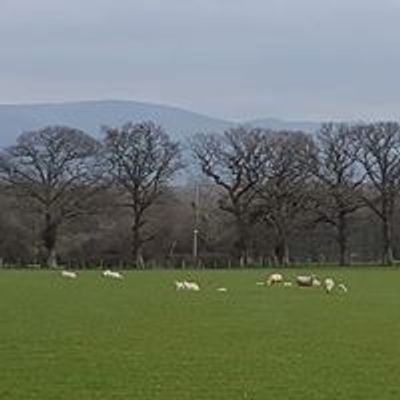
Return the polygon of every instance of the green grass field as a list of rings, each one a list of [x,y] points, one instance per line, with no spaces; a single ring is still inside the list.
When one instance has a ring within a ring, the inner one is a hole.
[[[260,287],[254,284],[266,275],[266,271],[142,272],[127,273],[124,281],[106,280],[94,272],[83,272],[77,281],[62,279],[57,272],[0,271],[0,399],[39,400],[183,399],[324,400],[349,399],[372,400],[400,399],[400,271],[373,269],[341,269],[316,271],[321,276],[329,275],[344,280],[350,289],[348,294],[335,293],[328,295],[321,290],[277,287]],[[176,292],[173,285],[174,278],[194,278],[202,285],[201,292]],[[220,293],[215,290],[219,286],[227,286],[229,293]],[[285,275],[292,278],[296,271],[288,270]]]

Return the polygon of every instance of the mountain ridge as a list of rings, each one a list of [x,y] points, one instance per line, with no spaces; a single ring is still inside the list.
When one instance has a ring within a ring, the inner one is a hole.
[[[126,100],[85,100],[81,101],[52,103],[0,104],[0,147],[10,146],[22,132],[39,129],[45,126],[54,125],[66,125],[83,130],[95,137],[101,137],[101,126],[119,126],[128,121],[152,120],[163,126],[168,133],[176,140],[183,140],[198,132],[218,132],[239,125],[259,126],[263,128],[301,130],[312,132],[318,129],[320,123],[309,121],[287,121],[274,118],[257,119],[238,122],[212,117],[175,106]]]

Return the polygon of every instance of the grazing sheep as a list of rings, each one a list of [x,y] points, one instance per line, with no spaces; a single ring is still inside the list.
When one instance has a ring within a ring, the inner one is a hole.
[[[292,287],[293,286],[292,282],[286,281],[284,283],[283,281],[283,286],[286,287]]]
[[[228,291],[227,288],[223,287],[222,287],[215,289],[219,292],[227,292]]]
[[[186,289],[189,290],[198,291],[200,290],[200,286],[195,282],[184,281],[183,284],[184,284]]]
[[[331,278],[326,278],[324,281],[324,286],[327,293],[329,293],[334,289],[335,285],[335,281]]]
[[[65,270],[61,272],[61,276],[67,278],[73,279],[77,279],[78,276],[76,272],[69,271],[65,271]]]
[[[298,286],[303,287],[311,287],[313,286],[313,282],[315,278],[313,275],[304,275],[302,276],[297,276],[296,278],[296,282]]]
[[[278,273],[274,273],[270,275],[269,276],[267,279],[267,285],[270,286],[275,285],[273,284],[281,283],[283,282],[283,278],[282,274]]]
[[[196,283],[195,282],[191,282],[191,290],[198,291],[200,290],[200,286]]]
[[[314,287],[321,287],[322,284],[321,281],[316,278],[313,278],[312,285]]]
[[[196,282],[192,282],[188,281],[184,280],[186,281],[177,281],[173,282],[175,283],[176,290],[189,290],[198,291],[200,290],[200,286]]]
[[[102,274],[103,277],[107,277],[116,279],[120,279],[120,280],[124,278],[122,274],[118,272],[116,272],[109,270],[105,270]]]
[[[336,287],[341,290],[345,293],[349,292],[348,291],[348,289],[345,284],[341,283]]]
[[[180,290],[185,289],[185,285],[184,282],[177,281],[173,282],[175,283],[175,286],[177,290]]]

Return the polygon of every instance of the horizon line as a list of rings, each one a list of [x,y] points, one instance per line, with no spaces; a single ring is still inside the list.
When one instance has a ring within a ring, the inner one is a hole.
[[[294,123],[322,123],[328,121],[343,121],[336,118],[332,119],[316,118],[313,119],[309,118],[273,117],[263,116],[254,117],[243,119],[235,118],[229,119],[222,117],[210,115],[206,113],[195,111],[184,106],[173,104],[166,104],[166,103],[141,100],[109,98],[90,98],[92,99],[74,100],[34,101],[13,102],[5,103],[0,102],[0,107],[42,107],[57,106],[79,104],[102,103],[135,103],[139,105],[148,106],[162,107],[178,111],[182,111],[194,114],[211,119],[217,120],[221,122],[238,124],[243,123],[243,124],[266,120],[271,121]]]

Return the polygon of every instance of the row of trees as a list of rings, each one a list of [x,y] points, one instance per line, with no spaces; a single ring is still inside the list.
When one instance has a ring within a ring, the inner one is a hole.
[[[82,131],[65,127],[50,127],[37,131],[22,134],[18,139],[17,144],[3,151],[0,165],[3,181],[3,188],[16,198],[21,200],[20,204],[31,211],[41,222],[41,240],[47,266],[55,266],[57,262],[56,252],[59,229],[71,220],[77,219],[99,211],[107,205],[103,196],[98,196],[108,189],[114,193],[113,206],[128,208],[131,212],[132,246],[133,261],[137,266],[142,264],[141,248],[145,242],[152,238],[141,234],[145,223],[145,213],[162,193],[167,182],[181,166],[179,145],[170,140],[168,136],[161,128],[150,122],[139,124],[127,124],[120,129],[107,128],[104,142],[100,143]]]
[[[163,262],[173,259],[179,253],[188,255],[193,231],[200,234],[201,252],[195,263],[211,255],[224,261],[235,260],[243,265],[265,258],[284,266],[291,262],[290,248],[297,248],[297,260],[316,259],[313,247],[318,248],[334,234],[339,264],[349,264],[352,252],[350,246],[355,226],[362,226],[362,220],[380,221],[381,230],[380,256],[383,264],[392,264],[394,260],[393,249],[397,200],[400,192],[400,125],[390,122],[363,124],[324,124],[316,137],[300,132],[276,131],[246,127],[233,128],[222,133],[202,133],[190,138],[190,160],[199,168],[195,174],[196,186],[201,187],[202,198],[192,199],[193,182],[187,176],[176,174],[184,168],[181,145],[170,138],[162,128],[151,122],[129,123],[119,128],[104,128],[104,140],[99,141],[79,130],[63,127],[50,127],[22,134],[14,145],[4,150],[0,156],[1,197],[3,228],[1,243],[9,243],[2,251],[12,262],[21,257],[21,251],[14,251],[15,246],[25,249],[23,258],[53,266],[57,265],[57,260],[68,261],[79,259],[88,262],[114,262],[123,260],[141,268],[151,259]],[[70,248],[64,238],[75,244],[72,255],[57,249]],[[314,239],[307,245],[303,244],[305,234]],[[126,229],[130,231],[129,246],[126,240]],[[14,238],[11,246],[7,236]]]
[[[368,207],[380,220],[382,228],[382,260],[384,264],[393,264],[393,225],[396,201],[400,191],[400,127],[397,123],[386,122],[382,123],[352,125],[346,124],[324,124],[316,139],[301,132],[276,132],[253,129],[249,131],[243,128],[226,132],[222,135],[201,135],[195,139],[194,150],[203,172],[225,191],[221,205],[225,210],[232,213],[237,221],[241,256],[246,261],[248,246],[246,242],[247,231],[258,217],[274,228],[277,241],[276,255],[280,264],[287,264],[289,260],[288,236],[299,216],[310,210],[315,216],[314,223],[326,223],[333,227],[340,252],[340,264],[347,264],[349,260],[349,224],[352,215],[362,207]]]

